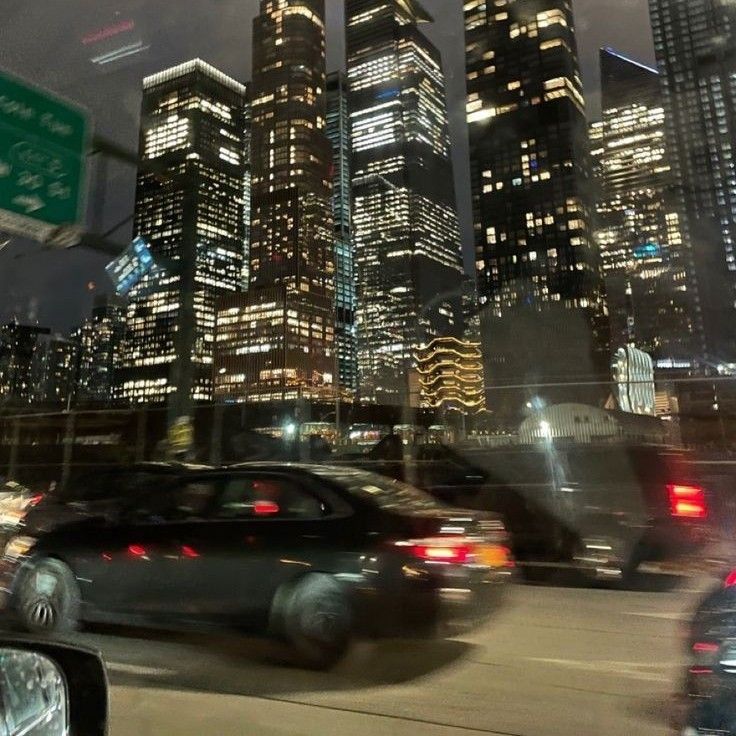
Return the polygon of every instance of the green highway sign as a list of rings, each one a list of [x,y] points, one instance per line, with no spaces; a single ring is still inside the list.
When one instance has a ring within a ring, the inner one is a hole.
[[[82,207],[86,188],[86,162],[89,132],[88,115],[84,110],[54,95],[0,71],[0,230],[29,237],[51,245],[66,247],[76,244],[81,234]]]

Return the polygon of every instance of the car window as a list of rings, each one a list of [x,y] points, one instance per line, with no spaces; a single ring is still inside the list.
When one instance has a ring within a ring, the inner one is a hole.
[[[159,490],[172,484],[176,481],[176,476],[142,470],[127,470],[117,469],[104,472],[95,472],[86,474],[71,482],[59,497],[62,502],[94,501],[117,498],[134,498],[142,493],[146,493],[155,489]]]
[[[199,479],[184,482],[168,488],[158,489],[152,489],[147,493],[139,495],[136,499],[128,508],[124,514],[125,520],[143,523],[156,523],[175,522],[200,520],[205,518],[216,496],[217,490],[216,481]]]
[[[237,477],[226,480],[224,488],[212,512],[212,518],[229,519],[277,518],[294,519],[312,519],[322,517],[328,509],[320,499],[290,480],[273,476],[254,475]]]
[[[385,510],[423,511],[444,508],[442,504],[430,495],[408,484],[373,473],[348,469],[321,468],[317,467],[314,471],[317,475],[325,477],[343,486],[352,494]]]

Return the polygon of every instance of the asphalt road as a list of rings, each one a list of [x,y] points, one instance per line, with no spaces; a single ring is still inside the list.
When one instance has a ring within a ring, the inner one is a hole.
[[[76,640],[101,649],[108,665],[111,682],[111,736],[230,734],[281,736],[441,735],[496,734],[519,736],[603,736],[671,733],[668,724],[672,696],[682,672],[682,643],[679,628],[707,579],[678,579],[656,591],[630,592],[561,587],[513,586],[504,609],[483,628],[456,639],[431,644],[397,640],[359,644],[344,663],[330,673],[309,672],[274,662],[286,655],[263,642],[213,634],[173,634],[117,628],[99,628],[75,635]]]

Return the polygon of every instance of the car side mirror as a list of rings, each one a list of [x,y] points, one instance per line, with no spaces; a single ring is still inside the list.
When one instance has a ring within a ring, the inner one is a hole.
[[[99,654],[76,646],[22,638],[1,637],[0,642],[0,711],[4,717],[5,733],[11,736],[30,733],[78,736],[104,736],[107,732],[108,706],[108,686],[104,665]]]

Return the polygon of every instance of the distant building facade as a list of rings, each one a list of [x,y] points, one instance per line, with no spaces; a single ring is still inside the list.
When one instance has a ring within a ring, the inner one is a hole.
[[[170,398],[175,416],[185,412],[190,400],[211,400],[216,297],[242,289],[245,253],[244,182],[247,174],[245,141],[247,94],[246,87],[197,58],[144,79],[140,137],[140,159],[136,194],[134,232],[148,242],[158,268],[131,291],[126,317],[126,335],[116,387],[116,397],[128,402],[160,403]]]
[[[736,19],[736,4],[722,0],[648,0],[657,65],[660,73],[668,145],[671,153],[677,195],[683,203],[692,251],[699,299],[694,309],[696,317],[702,320],[705,343],[705,364],[710,367],[736,362],[736,187]]]
[[[613,379],[617,390],[617,402],[620,409],[627,413],[651,415],[656,415],[656,393],[654,377],[654,362],[649,354],[636,348],[632,345],[628,345],[617,350],[613,357],[612,366]]]
[[[326,135],[326,92],[324,0],[261,0],[259,14],[253,21],[253,51],[251,147],[251,218],[248,291],[241,297],[223,300],[228,322],[220,330],[220,348],[229,342],[226,334],[235,323],[241,325],[245,343],[236,347],[235,364],[224,353],[215,370],[215,396],[226,397],[235,383],[243,385],[238,395],[261,401],[304,399],[334,395],[337,386],[335,351],[335,254],[332,208],[332,147]]]
[[[486,381],[495,386],[601,380],[598,394],[605,386],[609,361],[608,324],[599,254],[592,232],[592,177],[585,110],[571,3],[567,0],[519,0],[500,4],[493,0],[476,0],[464,3],[467,96],[476,268],[486,364]],[[520,411],[526,398],[524,391],[509,392],[504,399],[509,413]]]
[[[114,296],[102,295],[95,298],[90,318],[74,333],[73,337],[79,347],[76,399],[81,402],[108,403],[113,400],[116,372],[120,367],[125,325],[126,304],[123,299]]]
[[[15,322],[10,322],[0,328],[0,401],[10,404],[18,404],[29,403],[34,399],[34,388],[31,370],[34,357],[39,341],[42,336],[51,334],[49,329],[33,325],[22,325]]]
[[[458,411],[465,414],[474,414],[484,410],[486,406],[484,391],[483,368],[480,344],[451,337],[434,339],[427,345],[417,350],[416,358],[421,407]]]
[[[703,353],[702,331],[697,309],[697,300],[690,243],[677,197],[673,195],[673,177],[670,151],[665,134],[665,116],[658,72],[608,49],[600,49],[602,120],[591,125],[590,132],[598,195],[597,202],[596,238],[601,250],[611,325],[612,348],[617,348],[633,342],[657,359],[691,359]]]
[[[359,392],[361,400],[389,403],[408,402],[416,348],[438,336],[460,336],[462,331],[461,284],[462,264],[448,125],[445,81],[440,53],[420,29],[433,20],[418,0],[347,0],[345,7],[347,66],[353,159],[353,234],[356,255]]]
[[[347,79],[343,73],[335,72],[327,76],[327,99],[326,132],[332,146],[333,161],[332,194],[335,241],[335,270],[336,332],[339,386],[352,393],[357,389],[356,286],[354,247],[352,234],[351,156],[350,121],[348,104]]]
[[[58,335],[40,334],[31,362],[30,375],[32,383],[32,403],[58,406],[63,405],[69,406],[75,397],[76,387],[78,348],[77,342]]]

